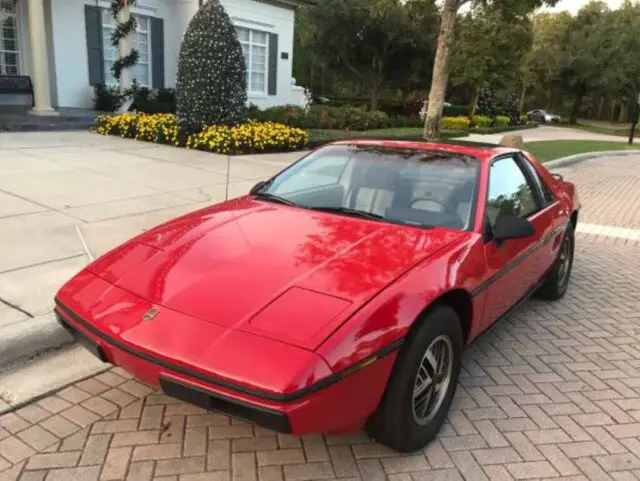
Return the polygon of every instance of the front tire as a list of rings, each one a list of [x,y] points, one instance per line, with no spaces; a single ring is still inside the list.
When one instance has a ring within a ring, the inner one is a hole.
[[[409,335],[398,355],[382,403],[367,424],[367,431],[373,439],[399,452],[413,452],[422,448],[435,438],[448,414],[456,389],[461,366],[463,347],[463,339],[460,321],[454,310],[442,304],[430,310],[417,327]]]
[[[564,235],[559,249],[558,256],[545,281],[536,293],[536,297],[551,301],[559,300],[566,294],[572,270],[574,257],[575,243],[574,229],[573,224],[569,223]]]

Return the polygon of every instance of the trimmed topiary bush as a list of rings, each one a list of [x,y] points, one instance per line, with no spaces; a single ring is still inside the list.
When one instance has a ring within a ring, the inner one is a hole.
[[[502,112],[505,116],[509,118],[509,125],[519,125],[520,121],[520,114],[519,101],[517,97],[514,93],[509,93],[506,97],[504,103],[503,112]]]
[[[494,92],[489,88],[484,88],[481,92],[478,102],[477,107],[476,114],[486,116],[490,118],[495,118],[497,114],[497,110]]]
[[[472,121],[467,117],[459,116],[457,117],[443,117],[441,126],[445,129],[450,129],[454,130],[459,129],[467,129]]]
[[[192,18],[186,32],[180,49],[177,80],[177,119],[181,128],[190,131],[197,131],[205,126],[220,125],[234,125],[244,121],[247,99],[247,81],[245,61],[235,28],[226,12],[218,0],[208,0]]]
[[[509,117],[500,115],[496,117],[496,127],[497,127],[501,128],[506,127],[509,125],[510,121]]]
[[[484,116],[480,115],[477,115],[473,116],[472,121],[473,125],[480,128],[490,128],[494,120],[489,117]]]

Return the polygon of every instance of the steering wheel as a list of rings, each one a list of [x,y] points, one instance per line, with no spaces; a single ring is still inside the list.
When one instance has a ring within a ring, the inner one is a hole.
[[[449,206],[438,200],[430,197],[415,197],[410,203],[408,207],[413,208],[416,202],[424,201],[431,202],[438,205],[442,207],[442,212],[449,214],[454,215],[459,218],[459,214]]]

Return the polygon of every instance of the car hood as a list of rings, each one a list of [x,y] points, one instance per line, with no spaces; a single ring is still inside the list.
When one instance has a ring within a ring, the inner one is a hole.
[[[143,234],[91,264],[87,269],[110,283],[155,305],[224,327],[247,331],[313,350],[353,312],[414,265],[462,236],[463,232],[444,229],[424,229],[365,220],[258,201],[245,197],[186,215]]]

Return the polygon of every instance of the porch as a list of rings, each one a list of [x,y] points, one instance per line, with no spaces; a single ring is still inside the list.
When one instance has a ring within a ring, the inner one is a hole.
[[[23,75],[29,77],[32,85],[33,101],[23,91],[14,96],[9,92],[4,92],[0,99],[0,118],[3,119],[26,113],[36,116],[58,116],[59,114],[52,106],[52,84],[55,85],[55,75],[51,75],[50,59],[53,55],[51,43],[47,41],[47,36],[52,34],[50,14],[47,25],[45,10],[49,12],[52,0],[0,0],[0,75]],[[49,8],[45,9],[45,1]],[[23,103],[25,97],[29,100]]]

